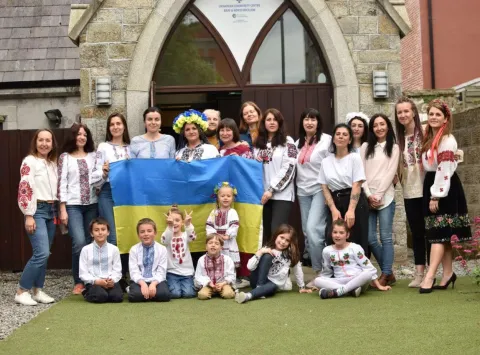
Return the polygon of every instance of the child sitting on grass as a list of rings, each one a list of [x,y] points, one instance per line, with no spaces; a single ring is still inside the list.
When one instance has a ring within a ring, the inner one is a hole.
[[[289,275],[290,268],[292,267],[300,293],[312,293],[311,289],[305,289],[304,276],[300,260],[300,255],[297,242],[297,237],[295,229],[291,226],[286,224],[281,224],[276,230],[267,246],[260,249],[249,261],[247,266],[251,272],[250,280],[252,289],[249,293],[240,292],[235,297],[236,303],[244,303],[251,300],[272,296],[279,290],[292,290],[292,284]]]
[[[167,257],[167,252],[165,247],[154,240],[157,234],[157,230],[155,222],[148,218],[143,218],[137,224],[137,232],[140,242],[132,247],[129,254],[129,261],[130,283],[128,299],[131,302],[139,302],[150,301],[165,302],[170,300],[170,295],[166,281]]]
[[[122,277],[121,269],[122,271],[119,249],[114,245],[107,242],[110,230],[108,222],[102,218],[96,218],[89,224],[90,233],[94,240],[94,242],[83,247],[80,254],[79,269],[79,277],[85,283],[85,288],[82,293],[86,301],[94,303],[119,302],[123,302],[123,292],[118,282]]]
[[[182,212],[174,204],[166,216],[167,218],[167,227],[161,238],[161,242],[166,246],[168,255],[168,262],[166,278],[171,298],[191,298],[196,296],[196,292],[193,281],[194,269],[193,263],[188,244],[196,239],[193,224],[191,223],[192,213],[185,213],[185,220]],[[185,226],[185,231],[181,231],[183,226]]]
[[[236,280],[235,268],[234,263],[228,255],[221,254],[222,248],[224,241],[221,235],[215,234],[208,234],[206,240],[206,254],[201,257],[198,262],[195,274],[195,285],[199,288],[198,297],[201,300],[209,300],[214,294],[218,294],[225,299],[231,299],[235,297],[235,293],[231,285]]]
[[[349,234],[349,230],[344,220],[339,219],[333,222],[332,237],[334,244],[326,247],[323,251],[323,267],[320,276],[316,278],[314,282],[316,287],[320,289],[319,294],[322,299],[341,297],[347,294],[357,297],[366,289],[372,280],[376,288],[383,291],[390,290],[391,286],[382,286],[377,279],[377,271],[366,256],[362,247],[352,242],[348,242]]]

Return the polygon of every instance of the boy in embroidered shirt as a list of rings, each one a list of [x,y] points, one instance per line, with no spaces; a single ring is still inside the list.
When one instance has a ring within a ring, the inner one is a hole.
[[[235,297],[235,293],[231,285],[236,280],[235,268],[234,263],[230,257],[221,253],[223,244],[223,238],[217,234],[208,234],[206,241],[206,249],[207,253],[200,258],[198,262],[195,274],[195,285],[199,288],[198,297],[201,300],[209,300],[214,294],[218,294],[225,299],[231,299]]]
[[[131,279],[128,298],[130,302],[142,302],[149,301],[166,302],[170,300],[170,295],[166,281],[167,257],[167,251],[165,247],[155,241],[157,230],[155,222],[148,218],[143,218],[137,224],[137,232],[140,242],[130,249],[129,260],[129,270]]]
[[[194,269],[193,263],[188,244],[196,238],[193,224],[191,223],[192,213],[185,213],[185,219],[183,213],[178,209],[176,205],[173,205],[167,216],[167,227],[161,238],[161,242],[166,246],[168,255],[167,275],[166,276],[171,298],[191,298],[196,296],[193,279]],[[182,225],[185,225],[185,231],[182,232]]]
[[[114,245],[107,242],[110,229],[107,221],[102,218],[95,218],[89,225],[90,233],[94,240],[93,243],[87,245],[81,250],[79,268],[79,277],[84,282],[86,287],[82,294],[86,301],[94,303],[119,302],[123,302],[123,293],[119,283],[121,276],[121,263],[119,249]]]

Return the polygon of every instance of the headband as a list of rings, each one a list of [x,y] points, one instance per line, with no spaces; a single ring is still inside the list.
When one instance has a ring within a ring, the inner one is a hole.
[[[237,190],[235,186],[226,181],[219,183],[214,187],[214,194],[217,195],[218,195],[219,190],[223,187],[230,187],[233,191],[234,196],[238,195],[237,194]]]
[[[346,117],[345,123],[348,124],[353,119],[357,117],[364,119],[367,123],[368,124],[370,119],[367,115],[361,112],[351,112],[347,114]]]

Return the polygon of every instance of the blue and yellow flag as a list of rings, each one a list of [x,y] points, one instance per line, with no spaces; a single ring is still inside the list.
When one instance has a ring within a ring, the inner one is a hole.
[[[114,211],[117,234],[117,244],[121,253],[129,253],[130,247],[139,242],[136,231],[136,223],[143,218],[152,218],[157,224],[157,241],[167,226],[165,214],[174,203],[183,211],[193,211],[192,220],[198,239],[190,244],[190,251],[196,252],[205,250],[206,222],[210,212],[215,208],[214,188],[216,184],[226,181],[236,186],[238,192],[233,206],[239,215],[240,225],[237,241],[240,252],[255,253],[261,245],[262,221],[262,206],[260,202],[263,192],[262,177],[263,172],[261,163],[235,156],[197,161],[189,163],[174,160],[136,159],[122,161],[111,164],[109,176],[115,206]]]

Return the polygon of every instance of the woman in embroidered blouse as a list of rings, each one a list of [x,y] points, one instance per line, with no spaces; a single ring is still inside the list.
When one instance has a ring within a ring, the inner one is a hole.
[[[58,197],[60,201],[60,222],[68,227],[69,234],[72,239],[72,271],[75,285],[73,291],[74,294],[81,294],[84,288],[84,285],[79,276],[79,260],[81,249],[86,245],[90,243],[92,239],[89,230],[89,225],[92,220],[97,217],[98,211],[96,189],[90,183],[93,169],[95,165],[95,155],[93,138],[90,131],[86,125],[82,124],[74,124],[67,135],[63,148],[63,152],[60,156],[58,164]]]
[[[225,118],[219,123],[217,134],[220,140],[223,144],[220,150],[220,156],[237,155],[249,159],[253,159],[253,156],[248,145],[240,143],[240,135],[239,130],[234,120],[230,118]]]
[[[157,107],[150,107],[144,111],[143,116],[145,127],[147,132],[143,135],[137,136],[132,139],[130,149],[133,158],[160,159],[173,159],[175,154],[175,141],[173,137],[169,135],[160,133],[161,127],[161,110]]]
[[[470,221],[468,216],[467,203],[461,182],[455,171],[458,166],[454,156],[457,149],[457,142],[451,133],[453,126],[451,111],[445,102],[437,99],[429,103],[427,110],[428,116],[428,122],[422,146],[422,160],[424,169],[426,173],[424,182],[423,195],[423,207],[425,219],[426,239],[431,245],[429,269],[421,285],[420,293],[429,293],[434,289],[446,289],[451,282],[453,289],[456,279],[456,275],[453,271],[453,256],[451,239],[457,242],[471,239]],[[435,286],[435,276],[440,263],[442,264],[443,274],[439,285]]]
[[[392,125],[388,117],[382,114],[374,114],[370,120],[369,127],[368,141],[362,145],[360,155],[362,159],[366,177],[363,187],[370,206],[369,219],[369,247],[383,271],[378,282],[383,286],[390,285],[396,282],[392,269],[394,257],[394,252],[392,235],[393,221],[395,210],[394,191],[393,179],[397,170],[399,158],[399,151]],[[377,222],[378,220],[381,244],[378,242],[377,231]]]
[[[297,151],[292,138],[286,135],[283,116],[279,110],[271,108],[265,111],[259,127],[259,134],[255,143],[254,156],[257,160],[263,163],[263,179],[264,193],[261,199],[263,207],[263,238],[264,242],[268,241],[272,233],[280,225],[288,222],[290,213],[295,197],[293,180],[295,175]]]
[[[362,161],[359,154],[353,152],[353,134],[351,128],[346,124],[340,123],[335,126],[333,133],[332,143],[329,149],[332,154],[323,159],[319,174],[318,181],[321,185],[324,196],[329,209],[329,214],[327,218],[326,234],[327,236],[327,245],[332,244],[331,231],[332,222],[338,219],[344,219],[351,231],[350,240],[359,245],[368,253],[368,203],[362,188],[362,183],[366,180]]]
[[[328,213],[321,187],[317,182],[318,176],[323,159],[328,155],[328,149],[331,143],[331,136],[322,132],[323,125],[321,116],[318,110],[309,108],[305,110],[300,117],[299,133],[300,139],[295,143],[299,151],[296,167],[297,171],[296,179],[297,187],[297,194],[300,208],[303,232],[306,237],[308,250],[312,263],[312,267],[315,273],[319,274],[322,269],[322,252],[325,245],[325,236],[326,218]]]
[[[368,134],[368,126],[369,118],[364,113],[360,112],[352,112],[346,115],[346,123],[351,127],[353,134],[353,152],[358,153],[360,152],[360,148],[363,143],[367,142]]]
[[[56,208],[57,196],[56,192],[57,188],[57,143],[52,131],[48,129],[40,129],[35,134],[31,142],[29,155],[22,162],[20,171],[21,177],[18,192],[18,205],[25,217],[25,228],[31,244],[33,253],[25,267],[19,282],[19,287],[15,296],[15,302],[24,305],[35,305],[39,303],[51,303],[55,300],[42,291],[44,286],[47,263],[55,233]],[[29,294],[29,290],[33,290],[33,297]]]
[[[258,135],[259,125],[262,120],[262,113],[258,105],[251,101],[247,101],[242,104],[240,111],[240,140],[248,143],[250,147],[254,147]]]
[[[180,135],[178,145],[178,149],[175,155],[176,159],[186,162],[190,162],[194,160],[200,160],[218,157],[219,155],[217,148],[209,143],[204,133],[208,126],[206,116],[202,113],[194,110],[190,110],[181,114],[175,118],[173,126],[174,130]]]
[[[108,238],[108,242],[117,246],[115,223],[113,209],[114,205],[108,176],[109,172],[109,164],[118,161],[129,159],[131,155],[130,148],[130,139],[126,119],[121,113],[112,113],[107,120],[107,126],[105,142],[100,143],[97,149],[95,164],[91,178],[91,184],[100,190],[98,198],[98,209],[99,215],[107,220],[110,228],[110,232]]]

